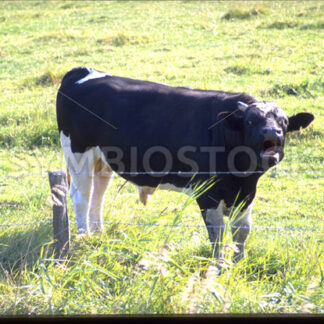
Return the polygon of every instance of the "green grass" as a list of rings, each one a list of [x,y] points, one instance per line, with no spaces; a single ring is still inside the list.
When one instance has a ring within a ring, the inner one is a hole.
[[[321,1],[271,2],[194,2],[190,1],[158,2],[82,2],[48,2],[2,1],[0,8],[0,224],[41,223],[37,225],[0,227],[0,315],[74,314],[298,313],[324,313],[323,205],[324,122],[323,107],[323,40],[324,6]],[[72,205],[69,199],[68,207],[71,224],[71,244],[70,259],[58,265],[52,254],[52,225],[47,223],[52,219],[51,206],[46,203],[49,195],[48,170],[65,169],[56,126],[55,100],[61,77],[70,69],[77,66],[89,66],[112,74],[195,88],[244,91],[260,99],[274,101],[289,114],[307,110],[315,115],[315,121],[308,129],[288,136],[285,161],[260,179],[253,215],[254,228],[247,241],[247,258],[236,265],[231,264],[231,237],[227,230],[225,263],[229,269],[217,278],[210,272],[211,250],[198,207],[195,203],[188,204],[186,195],[163,191],[156,192],[146,208],[139,202],[136,188],[120,179],[115,179],[105,201],[105,233],[89,237],[77,237]],[[136,226],[125,223],[166,225],[175,223],[202,227]],[[285,228],[323,229],[321,231],[285,230]]]

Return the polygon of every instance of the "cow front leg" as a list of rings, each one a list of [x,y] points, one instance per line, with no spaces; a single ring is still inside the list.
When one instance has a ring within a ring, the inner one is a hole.
[[[211,243],[213,248],[213,252],[212,256],[217,259],[221,258],[222,245],[224,230],[224,224],[222,208],[222,204],[220,203],[218,207],[219,208],[213,208],[205,210],[202,213],[203,218],[208,231],[209,237]]]
[[[233,237],[233,240],[236,245],[236,251],[234,252],[234,256],[233,260],[234,262],[238,262],[240,260],[245,257],[245,242],[251,230],[252,220],[251,216],[252,210],[252,204],[250,204],[245,210],[237,214],[234,220],[231,221],[231,229]]]

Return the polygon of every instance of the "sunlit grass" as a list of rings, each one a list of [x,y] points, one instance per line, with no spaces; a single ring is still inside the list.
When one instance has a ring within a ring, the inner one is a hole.
[[[195,2],[191,1],[155,2],[82,2],[47,2],[3,1],[0,6],[0,224],[38,223],[24,226],[0,227],[0,311],[1,315],[56,314],[282,313],[323,313],[323,214],[323,73],[323,5],[320,1],[294,2],[240,2],[240,6],[229,2]],[[252,232],[247,241],[247,257],[236,265],[231,262],[233,252],[230,230],[226,227],[224,265],[228,270],[217,277],[213,272],[210,245],[197,203],[183,194],[158,190],[146,208],[141,204],[135,187],[119,178],[115,179],[106,197],[104,214],[105,232],[94,236],[78,236],[71,201],[67,200],[71,225],[71,246],[69,258],[62,264],[53,259],[52,250],[52,207],[46,203],[49,193],[47,170],[65,169],[56,125],[55,106],[56,93],[63,74],[75,66],[89,66],[112,74],[195,88],[243,91],[263,100],[272,100],[290,114],[308,110],[315,115],[315,121],[308,129],[288,136],[285,160],[261,178],[254,206]]]

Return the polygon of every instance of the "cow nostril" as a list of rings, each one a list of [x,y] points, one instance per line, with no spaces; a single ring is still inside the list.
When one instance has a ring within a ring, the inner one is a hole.
[[[280,129],[272,129],[266,128],[262,130],[263,134],[267,136],[271,136],[282,135],[282,130]]]

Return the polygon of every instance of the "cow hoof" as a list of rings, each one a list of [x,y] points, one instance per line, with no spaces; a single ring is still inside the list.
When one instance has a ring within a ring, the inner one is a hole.
[[[218,258],[217,260],[216,258],[208,268],[206,274],[206,278],[214,277],[219,276],[223,274],[227,271],[229,267],[229,263],[223,258]]]
[[[221,270],[219,266],[214,264],[212,264],[208,266],[205,276],[206,279],[212,279],[218,277],[220,274],[220,270]]]

